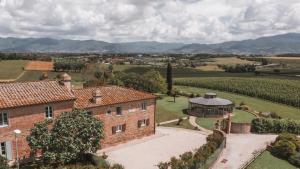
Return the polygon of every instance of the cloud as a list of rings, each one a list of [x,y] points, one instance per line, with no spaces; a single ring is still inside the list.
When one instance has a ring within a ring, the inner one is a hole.
[[[65,0],[0,0],[0,36],[5,37],[45,37],[75,39],[91,39],[115,42],[138,41],[144,40],[151,41],[197,43],[214,43],[232,40],[239,40],[292,32],[300,32],[300,4],[299,0],[287,0],[283,1],[277,0],[162,0]]]

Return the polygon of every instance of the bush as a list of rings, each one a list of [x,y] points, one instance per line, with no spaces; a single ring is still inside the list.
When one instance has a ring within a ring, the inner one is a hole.
[[[168,169],[169,167],[172,169],[190,169],[199,168],[203,167],[203,166],[209,158],[217,149],[223,141],[224,139],[223,135],[220,133],[213,133],[207,137],[207,143],[203,145],[194,152],[196,153],[191,152],[187,152],[179,156],[179,158],[172,157],[169,162],[161,162],[157,165],[159,169]]]
[[[288,132],[294,134],[300,134],[300,122],[288,119],[277,119],[259,118],[255,118],[257,119],[253,119],[251,123],[251,130],[252,132],[263,133],[279,133]]]
[[[285,140],[280,140],[275,142],[273,147],[271,149],[271,153],[275,156],[285,159],[289,158],[290,156],[295,154],[296,152],[296,148],[295,143],[294,145],[291,141]]]
[[[0,169],[9,169],[8,162],[6,158],[0,155]]]
[[[300,153],[299,152],[295,154],[290,156],[288,159],[289,162],[294,165],[298,167],[300,167]]]

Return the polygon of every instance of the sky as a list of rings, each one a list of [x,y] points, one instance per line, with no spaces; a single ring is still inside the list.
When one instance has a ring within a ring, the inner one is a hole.
[[[150,41],[169,42],[192,43],[217,43],[226,41],[252,39],[264,36],[269,36],[293,32],[294,33],[300,33],[300,0],[0,0],[0,37],[45,37],[61,39],[74,39],[85,40],[89,39],[113,42]]]

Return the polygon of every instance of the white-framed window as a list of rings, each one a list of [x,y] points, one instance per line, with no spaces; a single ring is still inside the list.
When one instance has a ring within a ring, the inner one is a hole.
[[[122,107],[117,107],[116,110],[116,115],[118,116],[122,115]]]
[[[45,117],[48,118],[53,118],[53,108],[50,106],[46,106],[45,109]]]
[[[145,126],[149,126],[150,122],[150,120],[148,119],[141,119],[143,120],[138,120],[138,128],[145,127]]]
[[[8,141],[4,142],[0,142],[0,155],[5,157],[9,160],[12,160],[12,143],[11,141]]]
[[[141,109],[142,111],[146,111],[147,109],[147,102],[142,102],[141,105]]]
[[[123,131],[123,125],[117,125],[116,128],[116,132],[118,133]]]
[[[146,125],[146,119],[142,119],[144,120],[141,120],[141,127],[147,126]]]
[[[7,155],[6,150],[6,146],[5,142],[1,142],[0,147],[1,153],[0,151],[1,154],[0,155],[4,156],[5,157],[6,157],[6,153]]]
[[[131,113],[135,111],[135,109],[133,105],[129,105],[128,108],[128,112]]]
[[[121,124],[123,125],[117,125],[112,127],[112,134],[121,133],[121,132],[125,132],[126,128],[126,124]]]
[[[0,113],[0,127],[8,126],[8,113],[7,112],[4,112]]]

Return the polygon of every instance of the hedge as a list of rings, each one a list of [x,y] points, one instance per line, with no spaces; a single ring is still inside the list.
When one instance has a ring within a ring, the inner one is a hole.
[[[261,118],[256,118],[252,120],[251,126],[251,130],[252,132],[261,133],[281,133],[286,132],[296,134],[300,134],[300,121],[298,121],[287,119],[279,119]]]

